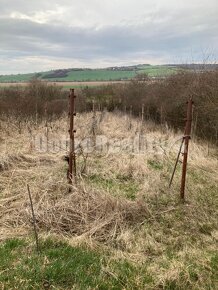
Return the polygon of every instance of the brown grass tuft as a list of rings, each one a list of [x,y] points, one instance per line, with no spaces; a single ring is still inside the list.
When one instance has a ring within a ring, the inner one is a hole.
[[[97,240],[108,242],[116,238],[122,232],[126,229],[143,221],[148,216],[148,212],[144,203],[134,201],[130,201],[123,198],[114,197],[100,192],[86,192],[85,190],[74,188],[73,192],[63,195],[56,200],[52,192],[47,191],[42,195],[34,194],[34,201],[35,213],[38,227],[44,230],[62,235],[72,235],[76,236],[81,235],[93,237]],[[1,206],[3,209],[0,216],[2,226],[10,228],[15,225],[15,220],[19,227],[27,227],[30,223],[31,212],[29,204],[25,195],[19,195],[1,200]]]

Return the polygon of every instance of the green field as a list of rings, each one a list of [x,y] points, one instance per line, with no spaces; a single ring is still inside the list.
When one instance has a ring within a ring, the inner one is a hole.
[[[109,81],[124,80],[128,80],[134,78],[137,74],[142,73],[146,73],[150,77],[160,77],[167,76],[176,72],[178,69],[174,67],[145,65],[145,66],[140,65],[136,67],[128,67],[120,69],[121,68],[107,69],[81,69],[79,70],[69,69],[65,72],[63,77],[59,77],[57,71],[53,71],[45,72],[34,74],[35,73],[28,74],[6,75],[0,75],[0,82],[4,83],[5,82],[24,82],[29,81],[32,77],[37,77],[40,79],[51,81],[62,81],[60,82],[69,81]]]
[[[4,83],[5,82],[23,82],[31,80],[35,75],[34,73],[30,74],[25,74],[9,75],[0,75],[0,82]]]
[[[62,81],[108,81],[117,80],[121,79],[126,80],[134,77],[136,73],[133,71],[118,71],[98,70],[90,70],[92,71],[86,70],[88,71],[73,71],[69,73],[67,77],[63,78],[51,78],[51,80]]]

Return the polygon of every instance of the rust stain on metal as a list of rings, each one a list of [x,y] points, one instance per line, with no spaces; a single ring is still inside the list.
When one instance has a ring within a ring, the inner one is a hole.
[[[69,160],[68,179],[70,184],[72,184],[72,181],[76,179],[76,164],[75,145],[75,139],[74,135],[76,132],[75,128],[74,127],[74,116],[76,116],[75,109],[75,99],[76,97],[74,93],[74,89],[70,89],[69,102],[69,107],[70,125],[69,133],[70,137],[70,145]]]
[[[183,201],[185,198],[185,191],[186,177],[187,167],[188,155],[189,143],[191,131],[192,122],[193,102],[192,98],[190,98],[187,104],[188,104],[187,109],[187,116],[185,129],[184,138],[184,150],[183,157],[182,176],[181,183],[180,196]]]

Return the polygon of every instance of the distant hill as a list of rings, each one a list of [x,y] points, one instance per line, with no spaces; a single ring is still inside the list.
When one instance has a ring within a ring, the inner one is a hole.
[[[116,81],[129,80],[133,78],[138,74],[146,74],[150,77],[165,77],[175,73],[182,70],[196,70],[194,71],[213,70],[218,69],[218,64],[192,64],[174,64],[158,65],[142,64],[130,66],[117,66],[100,69],[80,68],[74,68],[51,70],[52,71],[34,73],[24,74],[0,75],[0,83],[15,83],[26,82],[32,79],[32,78],[36,78],[53,82],[73,82],[102,81]]]
[[[81,81],[108,81],[129,80],[133,78],[138,74],[142,73],[146,73],[150,77],[164,77],[172,74],[178,71],[180,68],[170,65],[157,65],[155,66],[147,64],[138,64],[140,65],[128,66],[117,66],[100,69],[78,68],[61,69],[35,73],[26,74],[4,75],[0,75],[0,83],[25,82],[30,80],[34,78],[55,82],[62,81],[60,82]]]

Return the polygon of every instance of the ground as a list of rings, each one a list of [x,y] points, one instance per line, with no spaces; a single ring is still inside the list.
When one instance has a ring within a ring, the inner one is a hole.
[[[77,137],[81,142],[77,144],[77,178],[70,190],[66,176],[67,164],[64,160],[68,144],[68,117],[64,116],[55,121],[42,122],[38,124],[33,120],[19,121],[14,119],[1,121],[0,146],[0,257],[0,289],[194,289],[218,289],[218,257],[217,246],[218,238],[217,149],[195,139],[191,140],[186,189],[186,202],[181,202],[179,195],[181,172],[180,162],[171,188],[168,186],[182,134],[172,132],[165,124],[158,126],[150,122],[145,122],[120,113],[97,112],[97,114],[90,113],[78,114],[76,118]],[[27,183],[31,189],[37,222],[37,228],[39,235],[40,253],[36,253],[30,206],[27,191]]]

